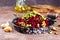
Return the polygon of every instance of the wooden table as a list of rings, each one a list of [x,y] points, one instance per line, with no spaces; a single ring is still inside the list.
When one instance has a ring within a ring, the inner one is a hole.
[[[13,29],[13,32],[7,33],[8,32],[4,32],[4,30],[0,28],[0,40],[60,40],[60,28],[58,26],[59,31],[58,29],[59,33],[59,35],[49,34],[47,33],[43,34],[33,35],[23,34],[18,32]],[[11,22],[14,17],[15,19],[15,16],[13,14],[17,13],[13,10],[13,7],[9,6],[11,7],[6,6],[4,7],[0,7],[0,26],[3,22],[4,23],[8,21],[10,21]],[[56,20],[57,22],[53,25],[56,26],[60,23],[60,18],[57,18]]]

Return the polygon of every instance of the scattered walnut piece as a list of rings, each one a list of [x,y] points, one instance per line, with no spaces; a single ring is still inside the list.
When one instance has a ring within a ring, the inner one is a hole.
[[[56,31],[53,33],[56,35],[58,35],[58,32]]]
[[[53,31],[48,31],[49,34],[53,33]]]
[[[53,32],[54,31],[57,31],[58,30],[57,27],[52,27]]]
[[[57,26],[60,27],[60,24]]]
[[[4,30],[6,32],[12,32],[12,27],[5,27]]]

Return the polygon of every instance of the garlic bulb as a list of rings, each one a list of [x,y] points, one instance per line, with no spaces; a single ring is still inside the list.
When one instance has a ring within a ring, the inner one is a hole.
[[[9,25],[8,21],[7,23],[1,24],[1,28],[3,28],[4,30],[4,28],[9,26]]]

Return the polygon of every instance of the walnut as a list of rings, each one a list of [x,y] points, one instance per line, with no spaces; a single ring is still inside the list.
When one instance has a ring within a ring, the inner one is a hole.
[[[53,32],[54,31],[55,31],[59,30],[55,27],[52,27]]]
[[[56,35],[58,35],[58,32],[56,31],[53,33]]]
[[[4,30],[6,32],[12,32],[12,27],[5,27]]]

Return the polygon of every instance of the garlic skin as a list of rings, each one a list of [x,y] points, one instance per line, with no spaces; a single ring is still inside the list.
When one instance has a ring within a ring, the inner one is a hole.
[[[1,24],[1,28],[4,29],[4,28],[9,26],[9,25],[8,21],[7,23]]]
[[[2,24],[1,27],[3,29],[7,26],[4,24]]]
[[[12,27],[5,27],[4,30],[6,32],[12,32],[13,28],[12,30]]]

